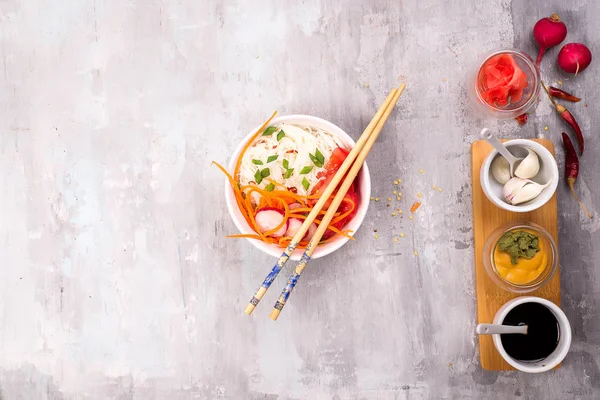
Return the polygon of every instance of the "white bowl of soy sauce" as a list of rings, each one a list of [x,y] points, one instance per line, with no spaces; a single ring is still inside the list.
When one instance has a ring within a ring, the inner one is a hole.
[[[513,325],[528,325],[528,334],[492,334],[494,344],[500,354],[510,365],[519,370],[530,373],[538,373],[547,371],[557,366],[565,357],[569,350],[572,336],[569,322],[563,311],[552,302],[542,298],[530,296],[516,298],[506,303],[499,309],[494,318],[494,324]]]

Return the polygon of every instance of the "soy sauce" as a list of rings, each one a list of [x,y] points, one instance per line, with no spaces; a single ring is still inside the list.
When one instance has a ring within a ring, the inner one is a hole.
[[[542,360],[550,355],[557,347],[560,336],[558,321],[552,312],[542,304],[530,302],[521,304],[512,309],[507,315],[503,321],[503,325],[528,325],[528,332],[526,335],[522,334],[505,334],[501,335],[501,342],[508,355],[517,360],[522,361],[533,362]]]

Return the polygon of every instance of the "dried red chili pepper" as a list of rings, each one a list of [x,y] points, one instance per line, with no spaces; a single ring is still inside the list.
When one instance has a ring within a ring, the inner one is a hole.
[[[575,133],[577,137],[580,147],[580,155],[582,155],[584,151],[584,138],[581,130],[573,115],[563,106],[559,104],[558,105],[550,94],[547,88],[542,81],[542,85],[555,108],[560,115],[571,127]]]
[[[564,132],[562,132],[563,143],[565,150],[565,175],[567,182],[571,190],[572,194],[582,209],[588,216],[590,218],[594,218],[587,210],[583,205],[576,194],[574,190],[574,185],[577,179],[579,171],[579,160],[577,154],[573,145],[568,135]]]
[[[573,96],[573,95],[558,88],[550,86],[548,89],[549,94],[551,97],[558,98],[568,101],[573,102],[579,102],[581,99],[577,97]]]
[[[527,122],[528,118],[527,112],[516,117],[515,118],[519,125],[523,125]]]
[[[584,140],[581,129],[573,116],[566,108],[559,104],[555,104],[556,109],[564,120],[571,126],[577,137],[580,147],[580,155],[582,155],[584,150]]]

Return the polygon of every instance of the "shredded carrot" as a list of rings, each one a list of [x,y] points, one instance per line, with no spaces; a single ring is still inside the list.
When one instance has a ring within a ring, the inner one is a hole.
[[[263,240],[262,237],[256,234],[235,234],[231,235],[227,235],[226,238],[249,238],[259,240]]]
[[[264,123],[257,131],[248,141],[244,146],[241,151],[237,161],[235,165],[233,177],[237,177],[239,175],[239,171],[242,161],[244,155],[246,151],[252,144],[257,137],[262,133],[269,123],[275,116],[278,113],[275,111],[270,118],[266,121]]]
[[[290,217],[294,217],[296,218],[302,216],[307,216],[303,213],[307,212],[310,212],[311,210],[312,209],[308,209],[308,211],[303,211],[306,209],[302,208],[297,208],[292,210],[291,209],[292,213],[291,212]],[[327,212],[326,210],[322,210],[317,214],[319,215],[323,215]],[[333,215],[336,216],[340,214],[341,213],[337,212]]]
[[[244,199],[243,200],[242,194],[237,183],[234,179],[227,171],[224,167],[216,162],[214,161],[211,163],[215,165],[225,174],[229,181],[232,189],[239,209],[243,215],[249,225],[251,225],[250,219],[246,209],[243,207],[243,203]]]
[[[348,239],[355,240],[352,236],[348,235],[336,228],[330,225],[328,228],[330,230],[337,234],[339,234],[348,238]],[[312,221],[319,226],[321,222],[322,221],[317,218],[314,219],[316,220]],[[306,216],[300,215],[299,216],[295,216],[295,218],[304,219],[306,219]]]

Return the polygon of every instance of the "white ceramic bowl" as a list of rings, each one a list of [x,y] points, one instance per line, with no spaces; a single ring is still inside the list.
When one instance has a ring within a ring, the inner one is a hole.
[[[290,115],[275,117],[268,125],[275,125],[283,123],[310,126],[322,129],[338,137],[347,148],[352,148],[355,143],[351,137],[340,128],[332,123],[320,118],[306,115]],[[371,189],[371,182],[368,167],[365,161],[357,177],[360,198],[356,216],[343,228],[353,231],[352,235],[357,231],[364,219],[368,208]],[[246,234],[255,233],[245,220],[237,205],[233,192],[227,179],[225,185],[225,197],[229,212],[236,226],[241,233]],[[349,239],[338,235],[332,240],[324,244],[319,245],[315,250],[311,258],[319,258],[329,254],[343,246]],[[279,257],[284,249],[276,245],[269,244],[253,239],[247,239],[257,248],[266,253],[275,257]],[[228,170],[232,172],[244,145],[259,128],[258,125],[242,140],[234,152],[228,166]],[[291,256],[291,260],[299,260],[305,249],[296,249]]]
[[[560,178],[556,161],[553,155],[542,145],[534,141],[526,139],[515,139],[503,143],[511,152],[515,156],[521,158],[527,156],[527,151],[524,147],[529,147],[538,155],[540,162],[540,169],[537,175],[531,180],[538,183],[545,184],[552,178],[551,184],[543,190],[539,196],[534,199],[527,202],[516,205],[511,205],[504,199],[503,192],[503,185],[496,181],[491,172],[491,165],[495,157],[501,157],[495,149],[488,155],[483,164],[480,171],[480,180],[483,191],[488,199],[498,207],[513,212],[530,212],[541,207],[549,201],[554,194],[558,185]]]
[[[555,350],[547,357],[542,360],[533,362],[525,362],[514,359],[510,357],[504,348],[499,334],[493,334],[493,342],[498,351],[505,360],[513,367],[521,371],[531,373],[538,373],[547,371],[557,366],[564,359],[568,352],[571,344],[572,336],[570,324],[566,316],[562,310],[552,302],[542,298],[530,296],[516,298],[506,303],[499,309],[494,318],[493,324],[502,324],[509,312],[518,305],[529,302],[533,302],[541,304],[547,307],[554,315],[558,321],[560,336],[558,344]]]

